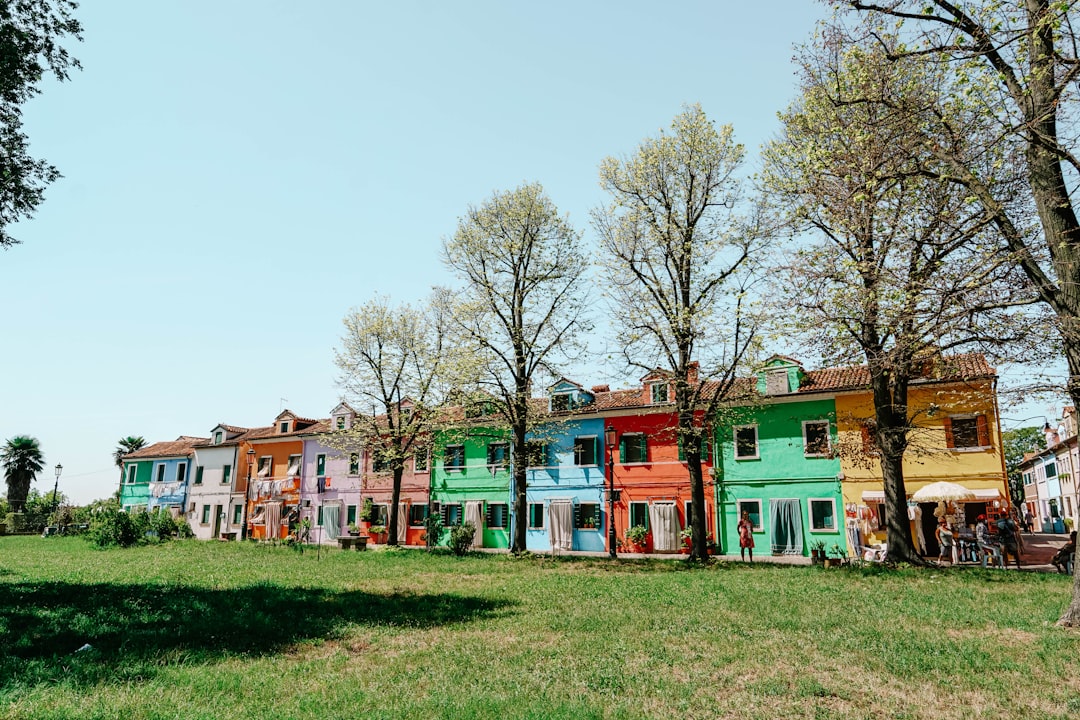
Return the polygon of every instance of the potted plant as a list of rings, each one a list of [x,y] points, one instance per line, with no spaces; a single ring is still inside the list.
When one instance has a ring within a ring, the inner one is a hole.
[[[363,524],[370,524],[373,518],[374,508],[373,500],[369,497],[363,500],[361,508],[360,519]]]
[[[719,551],[719,547],[711,533],[707,535],[706,542],[706,547],[708,555],[716,555]]]
[[[689,554],[693,541],[693,535],[692,528],[688,526],[680,532],[680,538],[682,539],[683,545],[680,551],[683,554]]]
[[[627,529],[625,533],[626,543],[631,552],[635,552],[640,553],[645,551],[646,538],[648,531],[644,526],[637,525]]]
[[[825,549],[826,546],[824,541],[819,539],[811,541],[811,556],[812,564],[819,564],[823,563],[826,554]]]
[[[358,536],[360,530],[359,526],[355,523],[350,523],[347,528],[349,535],[354,536]]]
[[[843,552],[838,544],[834,543],[828,550],[824,561],[825,563],[825,567],[838,567],[842,565],[843,561]]]
[[[384,544],[386,540],[387,527],[380,525],[372,525],[369,529],[369,534],[373,541],[378,544]]]

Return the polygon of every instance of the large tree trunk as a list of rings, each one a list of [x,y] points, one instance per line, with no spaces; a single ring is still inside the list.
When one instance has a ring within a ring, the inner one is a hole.
[[[694,436],[692,427],[693,417],[692,412],[680,413],[679,438],[688,467],[691,495],[691,517],[687,519],[692,533],[689,561],[708,561],[706,511],[700,441]]]
[[[526,429],[523,421],[513,428],[514,458],[518,459],[513,465],[513,476],[512,480],[514,492],[513,515],[514,519],[511,552],[515,554],[526,552],[527,510],[527,490]]]
[[[393,474],[392,494],[391,505],[389,509],[389,517],[387,545],[398,545],[398,527],[401,520],[399,517],[399,505],[403,471],[403,467],[399,461],[396,461],[392,470]]]
[[[921,565],[926,564],[915,549],[907,513],[907,498],[903,470],[903,459],[907,446],[908,419],[907,414],[907,382],[896,366],[889,369],[881,367],[879,363],[871,361],[869,365],[871,372],[871,381],[877,426],[877,446],[879,450],[886,504],[886,533],[889,560]]]

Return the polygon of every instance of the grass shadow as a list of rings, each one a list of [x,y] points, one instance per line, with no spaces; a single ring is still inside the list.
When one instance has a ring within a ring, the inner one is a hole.
[[[341,638],[350,626],[373,625],[428,628],[489,618],[509,606],[510,602],[450,594],[388,594],[289,587],[266,583],[231,589],[210,589],[174,584],[59,583],[0,583],[0,694],[45,683],[91,684],[101,682],[127,682],[147,680],[166,665],[214,662],[230,656],[255,656],[278,653],[303,640]],[[92,648],[75,652],[88,643]]]

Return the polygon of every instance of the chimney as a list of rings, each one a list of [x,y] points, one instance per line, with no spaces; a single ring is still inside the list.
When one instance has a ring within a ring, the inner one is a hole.
[[[699,362],[693,361],[687,365],[687,383],[692,386],[698,384],[699,372]]]
[[[599,385],[595,385],[591,387],[591,392],[596,393],[603,393],[610,392],[610,388],[608,384],[601,384]]]
[[[1043,432],[1044,432],[1046,448],[1049,449],[1059,442],[1059,437],[1057,432],[1051,426],[1048,421],[1044,425]]]

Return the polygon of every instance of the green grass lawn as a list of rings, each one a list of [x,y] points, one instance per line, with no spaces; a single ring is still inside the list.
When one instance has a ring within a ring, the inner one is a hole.
[[[931,718],[1075,718],[1080,716],[1080,634],[1053,627],[1069,596],[1068,577],[972,569],[952,571],[824,570],[806,567],[726,565],[690,570],[680,562],[610,562],[479,555],[462,559],[419,552],[304,552],[252,544],[183,542],[125,550],[97,551],[75,538],[4,537],[0,539],[0,718],[436,718]]]

